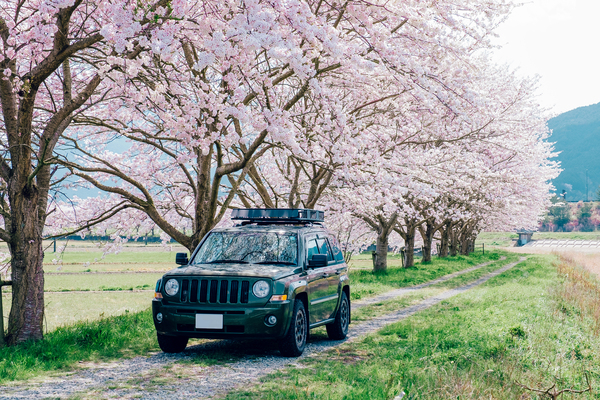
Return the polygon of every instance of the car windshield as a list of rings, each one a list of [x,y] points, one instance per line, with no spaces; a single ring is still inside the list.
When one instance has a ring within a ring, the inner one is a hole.
[[[265,264],[269,263],[289,265],[297,265],[297,237],[296,233],[280,232],[241,232],[212,232],[202,245],[192,262],[194,264],[219,263],[227,262],[258,263]]]

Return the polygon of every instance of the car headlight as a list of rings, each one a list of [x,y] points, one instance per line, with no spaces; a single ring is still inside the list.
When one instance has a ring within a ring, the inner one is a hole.
[[[258,298],[262,298],[266,297],[269,293],[270,286],[267,281],[262,280],[258,280],[253,286],[253,294]]]
[[[164,287],[165,293],[170,296],[172,296],[176,295],[179,289],[179,284],[177,280],[175,279],[169,279],[166,283]]]

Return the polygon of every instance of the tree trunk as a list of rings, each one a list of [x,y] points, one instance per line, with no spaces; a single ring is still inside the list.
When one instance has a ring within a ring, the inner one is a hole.
[[[461,235],[460,242],[460,254],[463,255],[468,256],[470,253],[469,241],[467,235]]]
[[[414,267],[414,251],[415,233],[416,229],[413,225],[412,227],[408,226],[406,232],[405,239],[405,257],[404,268]]]
[[[373,268],[373,272],[385,271],[387,268],[388,241],[389,236],[389,232],[385,229],[383,233],[378,234],[376,242],[376,259]]]
[[[11,235],[11,239],[8,243],[11,256],[12,302],[8,325],[7,344],[12,345],[31,339],[38,340],[43,337],[44,291],[42,232],[39,219],[38,206],[39,197],[35,186],[31,185],[28,190],[20,191],[10,190],[11,212],[11,222],[9,226]]]
[[[366,222],[371,228],[377,232],[376,247],[376,259],[374,260],[373,269],[374,272],[383,271],[387,270],[387,259],[389,236],[397,221],[397,214],[394,212],[388,220],[384,216],[380,215],[373,219],[365,215],[358,214],[355,216]]]
[[[440,228],[441,237],[440,246],[440,250],[438,256],[438,257],[443,258],[448,257],[449,253],[450,235],[451,226],[451,222],[447,222],[445,225]]]
[[[455,257],[458,253],[458,236],[457,227],[455,226],[448,230],[450,249],[450,256]]]
[[[432,252],[432,243],[435,230],[434,222],[431,220],[427,220],[425,223],[425,229],[420,225],[419,230],[423,240],[423,244],[422,253],[423,255],[422,262],[426,263],[431,262],[432,258],[431,254]]]
[[[467,257],[470,253],[473,242],[473,233],[474,227],[472,223],[467,223],[463,228],[460,233],[461,251],[461,255],[466,255]]]

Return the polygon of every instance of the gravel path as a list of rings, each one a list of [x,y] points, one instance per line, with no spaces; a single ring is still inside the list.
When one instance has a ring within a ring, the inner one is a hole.
[[[472,272],[489,265],[497,261],[502,261],[507,258],[502,256],[499,260],[495,260],[480,264],[473,267],[450,274],[441,277],[421,284],[409,287],[392,290],[378,296],[362,300],[356,300],[352,302],[352,308],[354,309],[362,307],[366,305],[373,304],[392,299],[409,293],[413,291],[429,287],[442,282],[447,281],[461,275]]]
[[[160,352],[149,357],[141,357],[104,364],[57,378],[49,378],[45,381],[32,381],[15,385],[0,386],[0,399],[49,398],[66,398],[72,396],[87,398],[124,398],[169,399],[208,398],[245,386],[253,384],[261,377],[291,365],[299,366],[298,361],[315,355],[378,330],[387,325],[396,322],[483,283],[524,261],[526,257],[521,257],[519,261],[500,268],[464,286],[446,291],[395,312],[358,324],[353,324],[347,337],[344,341],[311,340],[302,356],[298,358],[283,358],[273,349],[272,343],[252,341],[238,341],[216,340],[188,348],[184,353],[172,355]],[[493,262],[488,262],[414,287],[399,289],[359,302],[353,302],[353,309],[387,300],[445,281],[488,265]],[[212,354],[224,360],[222,364],[205,366],[194,362],[194,354]],[[236,361],[231,359],[230,354],[241,358]]]

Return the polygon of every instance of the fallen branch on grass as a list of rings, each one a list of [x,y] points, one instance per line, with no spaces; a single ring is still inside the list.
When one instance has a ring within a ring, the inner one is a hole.
[[[556,382],[549,388],[545,390],[541,389],[537,389],[531,388],[516,381],[515,382],[517,385],[527,390],[541,394],[549,397],[550,399],[555,400],[564,393],[581,394],[590,391],[591,393],[592,389],[588,374],[586,371],[585,375],[586,381],[588,386],[587,389],[581,390],[569,389],[571,388],[558,390],[556,388]]]

